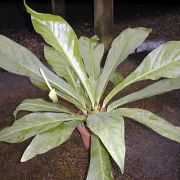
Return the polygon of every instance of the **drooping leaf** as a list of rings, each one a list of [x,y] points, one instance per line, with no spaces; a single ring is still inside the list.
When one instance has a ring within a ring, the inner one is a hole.
[[[41,133],[48,130],[49,129],[55,127],[61,123],[67,121],[75,120],[76,121],[83,121],[85,118],[85,116],[73,115],[71,115],[63,113],[51,113],[47,112],[45,113],[32,113],[25,116],[14,122],[12,126],[6,128],[1,131],[0,132],[0,141],[4,141],[8,142],[13,143],[21,142],[33,136]]]
[[[15,118],[18,112],[24,110],[22,111],[38,112],[61,112],[71,114],[73,113],[68,109],[64,107],[57,104],[52,103],[44,101],[44,100],[39,98],[37,99],[27,99],[22,102],[16,109],[14,113]]]
[[[95,81],[99,78],[100,72],[100,65],[104,52],[104,47],[103,43],[100,43],[97,37],[87,38],[89,37],[81,36],[79,40],[79,46],[81,54],[83,58],[86,70],[90,78],[94,81]]]
[[[108,103],[111,98],[121,90],[131,84],[138,81],[149,79],[156,80],[162,77],[171,78],[176,78],[180,77],[180,41],[170,41],[166,43],[161,45],[150,53],[137,68],[135,71],[134,71],[125,79],[112,90],[105,99],[104,102],[104,106]]]
[[[1,67],[6,70],[16,74],[24,75],[29,77],[35,82],[39,82],[44,83],[44,80],[40,72],[40,69],[42,69],[51,85],[58,90],[58,95],[71,102],[76,105],[82,106],[84,106],[80,104],[80,98],[73,88],[62,79],[45,67],[33,53],[27,49],[4,36],[0,35],[0,67]]]
[[[94,95],[89,82],[88,78],[79,49],[78,41],[76,36],[72,28],[71,27],[62,17],[48,14],[40,13],[38,13],[33,10],[26,5],[25,0],[24,3],[28,13],[30,13],[33,26],[36,32],[40,34],[49,45],[50,45],[61,54],[62,54],[74,70],[81,81],[88,94],[93,105],[94,105]]]
[[[125,30],[117,37],[116,37],[112,43],[111,49],[109,51],[105,65],[101,74],[100,77],[97,88],[96,93],[96,102],[99,103],[101,97],[105,89],[111,75],[115,70],[120,63],[127,58],[127,56],[133,52],[146,38],[151,31],[152,30],[140,27],[138,28],[129,28]]]
[[[86,180],[112,180],[114,179],[111,171],[111,163],[109,157],[109,155],[107,151],[103,145],[100,140],[96,135],[92,134],[91,137],[91,152],[90,156],[91,156],[90,160],[90,164],[87,177]]]
[[[131,102],[139,100],[145,98],[160,94],[173,90],[180,89],[180,78],[176,78],[174,79],[168,79],[162,80],[153,84],[148,86],[145,88],[141,90],[128,95],[117,100],[113,102],[108,106],[107,111],[110,111],[118,107]]]
[[[76,121],[75,122],[71,121],[70,122],[66,122],[62,123],[59,125],[46,131],[35,136],[33,140],[32,140],[30,144],[25,151],[21,159],[21,162],[27,161],[28,160],[39,154],[45,153],[46,152],[53,148],[54,148],[64,143],[70,136],[75,128],[80,122]]]
[[[124,170],[125,153],[125,149],[124,130],[124,122],[123,117],[118,114],[110,112],[101,112],[103,113],[99,113],[91,115],[88,116],[86,121],[87,123],[87,125],[91,130],[94,133],[99,137],[106,148],[107,150],[118,165],[120,167],[122,174]]]
[[[122,74],[120,72],[114,71],[111,75],[109,79],[110,82],[113,83],[114,87],[115,86],[121,82],[124,78]]]
[[[146,110],[139,109],[133,108],[120,108],[114,111],[115,112],[116,112],[123,116],[130,118],[146,126],[155,131],[161,135],[165,137],[175,141],[180,142],[180,127],[175,126],[171,124],[171,123],[156,115],[151,112],[150,112]]]

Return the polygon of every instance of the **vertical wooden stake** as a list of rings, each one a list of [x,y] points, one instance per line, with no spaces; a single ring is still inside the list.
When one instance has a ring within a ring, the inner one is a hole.
[[[105,50],[107,51],[109,47],[113,37],[113,20],[114,22],[113,15],[113,0],[94,0],[94,22],[95,34],[99,36],[102,41],[105,45]]]
[[[60,15],[60,16],[65,17],[65,0],[51,0],[51,4],[52,12],[53,14]]]
[[[56,13],[55,0],[51,0],[52,13],[53,14],[55,14]]]

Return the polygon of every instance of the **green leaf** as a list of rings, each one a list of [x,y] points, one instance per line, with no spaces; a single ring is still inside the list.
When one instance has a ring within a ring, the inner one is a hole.
[[[168,79],[162,80],[153,84],[148,86],[145,88],[141,90],[128,95],[117,100],[113,102],[108,106],[107,111],[110,111],[118,107],[128,103],[131,102],[139,100],[145,98],[160,94],[173,90],[180,89],[180,78],[177,78],[173,79]]]
[[[73,122],[69,121],[71,122],[66,122],[62,123],[59,125],[46,131],[35,136],[33,140],[32,140],[30,144],[25,151],[21,159],[21,162],[27,161],[28,160],[39,154],[45,153],[46,152],[53,148],[54,148],[64,143],[70,136],[75,128],[80,122],[77,121]]]
[[[121,82],[124,78],[120,72],[114,71],[111,75],[109,79],[110,82],[113,83],[114,87],[115,86]]]
[[[45,47],[44,45],[44,54],[47,61],[50,66],[51,64],[51,66],[56,74],[61,77],[65,79],[67,82],[71,82],[70,79],[69,74],[67,70],[68,68],[72,68],[70,66],[63,55],[58,52],[58,51],[51,47],[46,45]]]
[[[44,101],[44,100],[39,98],[37,99],[27,99],[22,102],[16,109],[14,113],[15,118],[18,112],[23,110],[23,111],[40,112],[62,112],[72,114],[72,112],[68,109],[64,107],[57,104],[52,103]]]
[[[131,84],[138,81],[149,79],[156,80],[162,77],[171,78],[176,78],[180,77],[180,41],[171,41],[161,45],[150,53],[137,68],[136,70],[131,73],[128,77],[114,88],[108,95],[105,99],[104,102],[104,106],[108,103],[111,98],[121,90]]]
[[[16,74],[24,75],[30,77],[34,82],[43,83],[44,83],[44,80],[40,72],[40,68],[42,69],[46,76],[48,80],[54,88],[58,90],[57,94],[68,101],[69,101],[78,106],[84,107],[80,104],[79,100],[80,98],[73,88],[62,79],[45,67],[33,53],[27,49],[4,36],[0,35],[0,67],[1,67],[6,70]]]
[[[125,153],[125,149],[124,130],[124,122],[123,117],[118,114],[118,115],[114,112],[115,113],[107,112],[101,112],[103,113],[98,113],[93,115],[89,115],[86,121],[87,123],[87,125],[91,130],[94,133],[99,137],[106,148],[112,157],[118,165],[120,167],[122,174],[124,170]]]
[[[97,38],[98,37],[87,38],[89,37],[81,36],[79,40],[79,46],[81,54],[83,58],[86,70],[90,78],[94,81],[98,80],[100,73],[100,65],[104,52],[104,46],[102,42],[101,44]]]
[[[165,137],[175,141],[180,142],[180,127],[175,126],[171,124],[171,123],[156,115],[151,112],[150,112],[146,110],[139,109],[133,108],[120,108],[114,111],[115,112],[116,112],[123,116],[130,118],[146,126],[155,131],[161,135]]]
[[[96,92],[96,100],[97,104],[98,104],[103,93],[105,89],[111,75],[115,70],[120,63],[127,58],[127,56],[133,52],[146,38],[151,31],[150,29],[142,28],[143,27],[139,27],[137,28],[129,28],[123,31],[120,35],[116,37],[112,43],[112,45],[107,57],[107,59],[99,80]]]
[[[35,86],[43,90],[44,91],[48,90],[48,89],[47,85],[43,82],[36,80],[35,80],[31,78],[30,79],[31,83]]]
[[[6,128],[0,131],[0,141],[4,141],[8,142],[13,143],[21,142],[33,136],[48,130],[49,129],[55,127],[61,123],[65,121],[69,121],[73,120],[77,121],[81,121],[85,120],[85,116],[71,115],[63,113],[31,113],[15,121],[12,126]]]
[[[86,101],[84,93],[84,89],[79,79],[74,71],[63,56],[57,51],[53,48],[48,46],[44,46],[44,53],[46,58],[48,62],[48,64],[50,64],[57,75],[63,78],[71,85],[81,98],[78,100],[82,102]],[[89,100],[88,97],[87,99]]]
[[[71,27],[62,17],[48,14],[40,13],[38,13],[33,10],[26,5],[24,0],[24,3],[28,13],[30,13],[31,17],[32,23],[36,32],[40,34],[41,34],[45,41],[61,54],[71,66],[81,81],[89,96],[92,103],[93,106],[94,104],[94,95],[91,89],[90,83],[87,75],[79,49],[78,40],[72,28]]]
[[[100,140],[96,135],[92,134],[91,137],[91,155],[90,164],[88,172],[87,179],[85,180],[112,180],[114,179],[112,175],[111,168],[111,163],[110,161],[108,152],[106,150]]]
[[[44,46],[44,53],[47,60],[48,64],[50,64],[57,75],[63,78],[70,84],[74,87],[74,89],[78,90],[77,88],[77,86],[80,90],[81,84],[76,74],[69,64],[68,63],[65,58],[65,57],[61,56],[63,55],[57,52],[59,51],[57,51],[51,47],[47,46]],[[73,80],[72,78],[73,76]]]

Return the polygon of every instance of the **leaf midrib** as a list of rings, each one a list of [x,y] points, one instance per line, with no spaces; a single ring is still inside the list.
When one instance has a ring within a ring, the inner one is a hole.
[[[18,107],[23,107],[25,105],[26,106],[27,105],[36,106],[48,108],[53,108],[59,110],[60,110],[62,109],[61,108],[63,109],[61,110],[65,110],[67,109],[62,108],[63,107],[58,107],[52,106],[48,105],[50,106],[45,105],[41,105],[33,103],[24,103],[22,104]]]
[[[104,100],[104,104],[103,102],[104,106],[108,103],[110,99],[121,90],[131,84],[140,80],[143,80],[143,76],[144,77],[148,75],[157,71],[159,71],[167,66],[169,66],[173,64],[174,63],[178,62],[179,60],[178,58],[177,61],[173,61],[173,62],[160,67],[161,68],[158,68],[152,71],[146,73],[140,76],[139,76],[126,84],[124,84],[124,82],[123,82],[121,83],[125,85],[119,86],[120,88],[117,93],[116,91],[118,90],[114,89],[110,92],[108,96],[107,95],[105,99]],[[108,97],[111,93],[112,91],[113,95],[110,96],[110,98]],[[114,95],[113,91],[114,92],[116,93]],[[127,79],[123,80],[125,81]],[[107,98],[108,100],[108,101],[106,100]]]
[[[91,88],[89,86],[89,82],[87,85],[86,82],[88,82],[87,74],[81,69],[80,63],[76,57],[76,56],[73,55],[74,58],[72,59],[71,60],[67,54],[66,55],[64,48],[63,50],[63,45],[62,47],[60,42],[59,44],[58,37],[57,39],[52,30],[52,28],[50,28],[47,24],[47,23],[44,24],[49,27],[47,28],[50,30],[53,35],[54,38],[55,36],[55,40],[57,43],[58,47],[60,47],[60,49],[68,60],[68,61],[71,65],[71,66],[77,75],[78,77],[81,81],[87,92],[87,93],[89,96],[92,104],[94,104],[94,100],[93,95],[91,91]],[[80,73],[79,74],[75,67],[78,66],[74,64],[78,64],[79,68],[80,72],[79,70]],[[38,19],[34,16],[35,17],[31,16],[34,18],[38,21]],[[77,98],[71,95],[73,98],[77,99]],[[54,48],[58,51],[59,51],[59,48],[58,49]],[[42,23],[41,21],[40,23]],[[75,62],[74,60],[75,58]],[[76,36],[75,37],[76,39]]]
[[[111,71],[108,72],[108,75],[105,81],[103,82],[105,82],[102,88],[101,87],[100,95],[97,100],[98,101],[99,101],[103,93],[105,88],[106,88],[106,83],[108,83],[108,80],[110,76],[113,71],[113,69],[117,69],[114,67],[117,66],[117,61],[119,60],[123,52],[123,50],[122,50],[116,61],[116,63],[113,64],[115,65],[111,66],[112,68],[111,67]],[[125,49],[129,43],[130,40],[131,42],[131,37],[135,35],[133,34],[139,33],[137,32],[136,32],[132,34],[130,38],[129,38],[127,42],[123,47],[123,49]],[[104,71],[104,68],[103,69]]]
[[[80,119],[79,119],[76,117],[72,118],[68,118],[66,119],[53,121],[53,122],[52,121],[44,123],[39,124],[34,126],[21,129],[19,129],[15,131],[9,133],[4,136],[0,137],[0,139],[1,139],[15,133],[21,131],[26,130],[40,126],[47,125],[52,124],[50,123],[54,124],[52,123],[60,122],[63,121],[61,122],[66,121],[75,120],[80,121],[84,121]]]
[[[91,39],[90,42],[90,62],[92,70],[93,78],[95,80],[96,80],[95,75],[94,60],[93,56],[92,52],[93,54],[93,49]]]
[[[104,172],[103,163],[102,157],[103,158],[101,147],[100,145],[101,141],[98,137],[97,141],[98,141],[97,145],[99,150],[99,156],[98,156],[100,160],[100,167],[101,167],[96,173],[96,175],[95,173],[93,177],[96,177],[97,174],[99,174],[99,172],[102,172],[102,177],[103,179],[101,180],[104,180],[106,176]],[[102,148],[103,148],[103,147],[102,146]],[[92,177],[92,179],[93,179],[93,178]]]

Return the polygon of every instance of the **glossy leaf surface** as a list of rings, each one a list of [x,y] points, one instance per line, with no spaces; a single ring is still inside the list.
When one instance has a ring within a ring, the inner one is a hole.
[[[109,112],[109,113],[103,112],[102,113],[98,113],[93,115],[89,115],[86,122],[87,122],[87,125],[91,130],[94,133],[99,137],[106,148],[107,150],[118,165],[120,167],[122,174],[124,170],[125,153],[125,149],[124,130],[124,122],[123,117],[118,114]]]
[[[120,63],[127,58],[127,56],[135,50],[146,38],[151,31],[152,30],[140,27],[138,28],[129,28],[123,31],[120,35],[116,37],[112,43],[111,47],[108,54],[105,65],[101,74],[100,77],[97,88],[96,93],[96,100],[98,104],[99,102],[99,101],[105,89],[109,79],[111,75],[115,70]]]
[[[177,127],[173,125],[169,122],[158,116],[146,110],[139,109],[133,108],[120,108],[115,111],[115,112],[119,112],[120,115],[130,118],[146,126],[155,131],[161,135],[165,137],[175,141],[180,142],[180,127]]]
[[[81,54],[83,58],[86,70],[90,78],[94,81],[98,80],[100,73],[100,65],[104,52],[104,45],[101,43],[99,41],[97,36],[95,36],[91,38],[85,37],[86,36],[81,36],[79,40],[79,45]]]
[[[67,69],[72,67],[70,67],[70,66],[63,55],[58,52],[58,51],[51,47],[46,45],[45,47],[44,45],[44,54],[47,61],[50,66],[51,64],[51,66],[58,76],[62,77],[68,82],[70,82],[69,72],[68,74]]]
[[[28,160],[32,158],[38,154],[41,154],[46,152],[53,148],[54,148],[60,145],[66,141],[68,139],[75,128],[80,122],[76,121],[75,122],[69,121],[71,122],[66,122],[62,123],[59,125],[46,131],[35,136],[33,140],[32,140],[30,144],[25,151],[21,159],[21,162],[23,162]]]
[[[62,112],[72,114],[72,112],[68,109],[64,107],[57,104],[52,103],[48,102],[47,102],[44,100],[39,98],[37,99],[27,99],[22,102],[16,109],[14,113],[14,116],[16,116],[18,112],[24,110],[22,111],[38,112]]]
[[[51,85],[58,90],[58,95],[71,102],[74,104],[80,104],[79,101],[80,98],[73,88],[62,79],[45,67],[33,53],[27,49],[4,36],[0,35],[0,67],[1,67],[6,70],[16,74],[28,76],[36,82],[40,82],[44,84],[44,80],[40,72],[40,68],[42,69]]]
[[[30,8],[25,4],[25,6],[27,10],[27,12],[31,14],[32,23],[36,32],[40,34],[41,34],[45,41],[61,54],[71,66],[74,70],[78,76],[85,88],[91,100],[92,104],[94,104],[94,97],[87,75],[79,49],[78,41],[76,36],[72,28],[71,27],[62,17],[48,14],[40,13],[35,12],[35,11]]]
[[[107,111],[110,111],[118,107],[131,102],[145,98],[160,94],[173,90],[180,89],[180,78],[177,78],[173,79],[165,79],[148,86],[145,88],[141,90],[128,95],[117,100],[113,102],[108,106]]]
[[[109,157],[109,155],[107,151],[104,146],[100,140],[96,135],[92,134],[91,137],[91,152],[90,156],[91,156],[90,160],[90,164],[88,172],[87,179],[85,180],[112,180],[114,179],[112,175],[111,168],[111,163]]]
[[[135,82],[148,79],[156,80],[162,77],[171,78],[176,78],[180,77],[180,41],[171,41],[161,45],[150,53],[137,68],[136,70],[131,73],[128,77],[114,88],[108,95],[105,99],[104,101],[104,105],[106,105],[112,97],[125,87]]]
[[[83,99],[84,94],[84,90],[82,85],[74,70],[72,68],[68,63],[63,55],[59,53],[54,48],[47,46],[45,46],[44,49],[44,53],[47,60],[48,64],[50,64],[53,69],[56,73],[58,75],[63,78],[71,85],[81,98],[79,98],[79,102],[80,100],[83,104],[83,101],[85,101],[84,97]]]
[[[6,128],[1,131],[0,132],[0,141],[4,141],[12,143],[22,142],[28,138],[43,132],[51,128],[55,127],[61,123],[65,121],[75,120],[76,121],[81,121],[85,120],[85,116],[71,115],[63,113],[51,113],[47,112],[49,113],[32,113],[23,117],[18,120],[15,121],[12,126]]]

